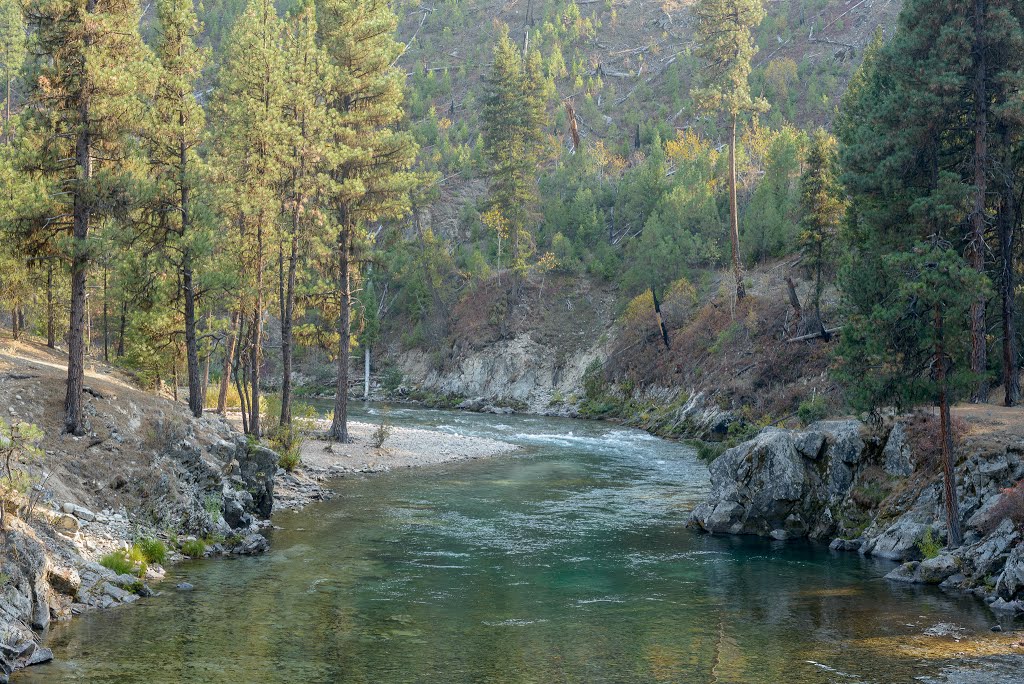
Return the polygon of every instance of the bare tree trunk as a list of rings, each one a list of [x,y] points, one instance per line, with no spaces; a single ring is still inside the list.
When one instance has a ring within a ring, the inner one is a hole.
[[[48,264],[46,292],[47,300],[47,346],[52,349],[55,348],[55,312],[53,290],[53,269],[52,260]]]
[[[1015,277],[1013,257],[1014,241],[1018,210],[1014,193],[1012,165],[1003,170],[1007,176],[998,218],[1000,245],[1001,273],[1000,284],[1002,339],[1002,370],[1004,390],[1004,405],[1009,406],[1016,406],[1020,399],[1020,377],[1016,346],[1016,324]]]
[[[84,434],[82,394],[84,383],[86,296],[86,285],[88,264],[87,241],[90,229],[91,209],[86,199],[86,185],[92,177],[91,149],[92,145],[90,111],[88,100],[82,96],[79,100],[77,116],[79,128],[75,148],[75,163],[79,176],[75,190],[73,208],[70,318],[68,338],[68,372],[65,403],[64,432],[76,435]],[[93,14],[96,9],[96,0],[86,0],[86,14]],[[93,41],[88,30],[84,38],[87,48]]]
[[[11,310],[12,326],[12,337],[14,340],[18,340],[20,336],[19,325],[18,310],[17,306],[13,306]]]
[[[956,483],[954,453],[949,401],[947,387],[947,359],[944,347],[943,333],[943,319],[940,306],[936,305],[934,311],[936,339],[935,357],[936,375],[939,387],[940,427],[941,455],[944,478],[944,494],[948,534],[948,548],[953,549],[962,545],[963,540],[958,502],[956,492]]]
[[[226,404],[227,396],[233,364],[233,359],[235,355],[236,341],[239,336],[238,332],[241,317],[239,311],[232,312],[230,326],[225,343],[225,358],[218,397],[217,413],[223,416],[226,412]]]
[[[299,217],[298,209],[294,209],[292,219],[292,227],[291,246],[288,265],[287,282],[285,289],[283,303],[283,313],[281,322],[282,376],[282,389],[280,425],[285,426],[291,424],[292,414],[292,370],[294,315],[298,241]]]
[[[745,296],[745,288],[743,282],[743,272],[740,259],[739,244],[738,211],[736,172],[736,149],[737,127],[737,116],[733,114],[729,138],[729,168],[730,234],[733,270],[736,283],[736,292],[737,300],[742,300]]]
[[[263,235],[263,216],[261,216],[257,226],[256,291],[256,300],[252,331],[251,366],[251,378],[252,392],[250,406],[250,433],[258,438],[262,436],[260,421],[260,369],[262,358],[262,329],[264,258]]]
[[[126,319],[127,301],[122,294],[122,302],[120,320],[120,327],[119,332],[118,345],[116,354],[118,358],[122,357],[124,354],[124,348],[126,329]]]
[[[186,247],[182,260],[182,273],[184,296],[184,318],[189,400],[189,407],[194,417],[200,417],[203,411],[204,401],[200,374],[196,325],[196,299],[191,247]],[[179,195],[181,218],[181,235],[187,240],[191,226],[190,187],[185,179],[188,162],[188,151],[184,138],[179,137],[179,168],[182,176]],[[179,112],[179,125],[185,126],[184,112]],[[182,92],[181,97],[186,97]]]
[[[984,40],[985,22],[985,0],[974,0],[974,44],[975,62],[974,93],[974,201],[971,216],[971,232],[967,250],[967,258],[972,267],[980,273],[985,273],[985,205],[987,185],[987,103],[988,81]],[[972,372],[978,376],[977,383],[972,392],[971,401],[976,403],[986,401],[988,395],[986,322],[985,318],[986,300],[980,289],[970,308],[971,337],[972,341],[970,363]]]
[[[349,363],[351,322],[350,317],[351,298],[350,281],[350,260],[352,245],[352,228],[346,216],[343,216],[342,226],[339,231],[337,248],[338,270],[337,286],[340,299],[340,307],[337,328],[339,339],[338,346],[336,391],[334,412],[330,433],[331,440],[341,442],[349,442],[347,423],[348,382],[348,369]]]
[[[104,265],[103,276],[103,311],[102,316],[103,338],[103,357],[105,362],[109,362],[109,338],[108,315],[108,270]]]

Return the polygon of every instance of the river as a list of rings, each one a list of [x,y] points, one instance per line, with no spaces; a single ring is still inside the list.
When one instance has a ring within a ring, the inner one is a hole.
[[[334,500],[275,516],[271,552],[264,557],[190,562],[171,568],[159,595],[113,611],[93,613],[54,627],[47,640],[57,661],[18,673],[17,684],[68,682],[133,684],[228,683],[454,684],[724,682],[747,683],[908,682],[940,672],[966,644],[991,644],[993,618],[976,599],[950,597],[935,589],[894,585],[881,577],[894,566],[813,545],[699,535],[685,528],[686,515],[707,490],[708,472],[689,447],[607,424],[522,416],[494,416],[395,408],[392,422],[506,439],[524,445],[523,451],[493,459],[337,481]],[[194,584],[192,592],[174,589],[181,580]]]

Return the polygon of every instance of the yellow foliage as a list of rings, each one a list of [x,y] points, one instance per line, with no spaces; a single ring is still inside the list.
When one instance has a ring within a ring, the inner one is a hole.
[[[703,157],[708,158],[713,165],[717,157],[717,153],[708,142],[704,141],[695,131],[688,129],[682,129],[677,132],[676,138],[665,142],[665,151],[669,160],[676,163],[686,161],[691,162]]]

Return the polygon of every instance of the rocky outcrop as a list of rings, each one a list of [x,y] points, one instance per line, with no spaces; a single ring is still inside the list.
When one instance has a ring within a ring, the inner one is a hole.
[[[971,592],[985,599],[995,611],[1024,613],[1024,534],[999,505],[1003,490],[1024,479],[1024,445],[1012,442],[997,449],[975,447],[957,468],[957,493],[966,534],[963,547],[934,552],[946,539],[942,481],[940,472],[917,472],[905,429],[898,423],[888,429],[872,430],[854,420],[818,422],[800,431],[765,428],[752,440],[728,450],[711,465],[711,489],[708,499],[691,513],[692,526],[711,533],[760,535],[777,539],[804,537],[831,542],[831,548],[904,562],[887,576],[889,580],[938,585],[946,589]]]
[[[831,538],[837,530],[840,508],[849,493],[856,472],[864,458],[865,442],[861,435],[861,425],[855,421],[825,421],[814,424],[800,432],[771,428],[764,429],[753,439],[729,450],[713,462],[711,469],[711,491],[707,501],[693,511],[690,522],[707,532],[769,536],[779,539],[794,537]]]

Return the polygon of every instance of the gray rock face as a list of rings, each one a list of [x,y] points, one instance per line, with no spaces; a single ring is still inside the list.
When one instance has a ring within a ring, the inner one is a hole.
[[[239,474],[245,489],[252,497],[254,513],[265,519],[269,519],[273,506],[274,477],[280,459],[277,453],[267,448],[260,446],[253,446],[238,454]]]
[[[897,422],[891,430],[883,450],[884,470],[891,475],[904,477],[910,475],[913,471],[912,454],[903,425]]]
[[[1008,601],[1015,598],[1024,598],[1024,544],[1018,544],[1009,555],[996,585],[996,594],[1001,598]]]
[[[852,467],[859,462],[865,448],[857,421],[822,421],[801,432],[766,428],[752,440],[726,451],[711,466],[711,493],[707,501],[696,508],[691,517],[691,523],[708,532],[761,535],[782,538],[811,536],[823,538],[831,535],[836,525],[832,508],[848,491],[853,475]]]

